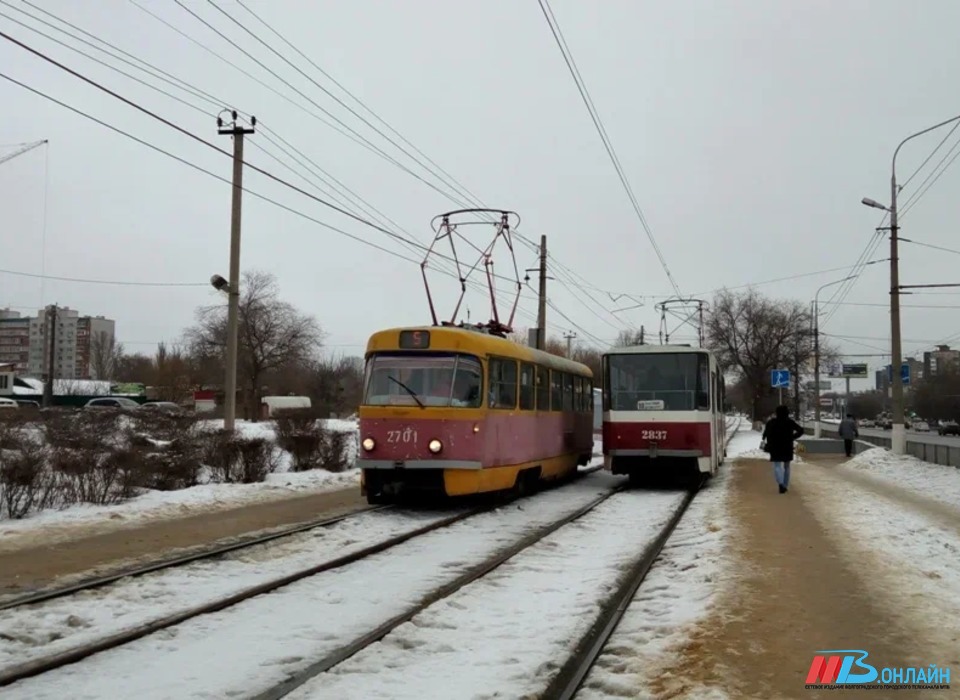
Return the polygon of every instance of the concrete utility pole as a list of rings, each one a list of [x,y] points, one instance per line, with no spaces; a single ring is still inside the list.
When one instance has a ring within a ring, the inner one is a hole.
[[[563,336],[567,343],[567,352],[566,356],[569,360],[571,358],[572,348],[572,340],[577,337],[576,333],[571,331]]]
[[[862,203],[868,206],[888,211],[890,215],[890,304],[891,338],[892,403],[891,450],[894,454],[905,455],[906,447],[904,392],[903,380],[901,374],[902,360],[902,350],[900,320],[900,302],[901,286],[899,282],[898,255],[898,217],[897,198],[899,189],[896,178],[896,159],[900,149],[910,140],[956,121],[960,120],[959,115],[913,134],[901,141],[894,152],[891,164],[891,202],[889,208],[869,198],[863,198]]]
[[[55,379],[55,349],[57,313],[57,305],[55,304],[47,308],[50,315],[50,326],[48,336],[49,340],[48,353],[48,365],[47,380],[44,386],[43,401],[43,407],[51,407],[53,404],[53,387]]]
[[[544,350],[546,343],[546,311],[547,251],[546,236],[541,234],[540,249],[539,283],[538,320],[537,343],[537,349]]]
[[[245,128],[237,124],[238,113],[232,110],[232,122],[226,126],[220,116],[217,120],[219,135],[232,135],[234,140],[232,205],[228,300],[227,345],[224,408],[224,430],[233,431],[235,426],[236,406],[236,390],[238,343],[238,320],[240,275],[241,208],[242,186],[243,146],[244,135],[254,133],[256,118],[251,116],[251,128]]]

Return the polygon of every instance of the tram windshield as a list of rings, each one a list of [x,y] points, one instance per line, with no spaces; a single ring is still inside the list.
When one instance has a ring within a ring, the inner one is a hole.
[[[476,408],[481,406],[482,368],[480,361],[474,356],[451,353],[376,353],[368,359],[366,366],[364,405],[383,406],[461,407]]]
[[[608,410],[621,411],[685,411],[710,409],[709,381],[709,363],[707,354],[691,353],[646,353],[642,354],[610,354],[606,359],[604,390]]]

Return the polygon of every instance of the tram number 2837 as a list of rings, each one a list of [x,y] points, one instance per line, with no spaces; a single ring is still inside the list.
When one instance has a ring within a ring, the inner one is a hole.
[[[648,440],[666,440],[668,433],[666,430],[641,430],[641,439]]]

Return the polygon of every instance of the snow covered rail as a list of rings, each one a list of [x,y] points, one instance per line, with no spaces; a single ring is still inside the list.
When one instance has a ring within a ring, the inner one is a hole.
[[[281,576],[273,576],[252,586],[243,587],[227,595],[191,607],[178,609],[174,612],[123,627],[119,630],[90,642],[76,645],[61,651],[0,669],[0,687],[63,667],[104,651],[116,648],[196,617],[219,611],[260,595],[271,592],[306,578],[341,567],[402,544],[416,537],[454,524],[476,515],[490,511],[495,505],[485,504],[441,518],[341,556],[326,560]],[[126,577],[172,569],[229,552],[250,547],[322,527],[326,527],[377,511],[394,511],[396,506],[381,506],[300,526],[249,541],[147,567],[135,572],[109,577],[70,588],[32,596],[32,600],[15,607],[8,605],[6,615],[0,615],[0,626],[7,622],[4,618],[13,613],[19,613],[30,603],[42,606],[39,610],[33,610],[35,617],[44,617],[44,604],[54,603],[65,596],[107,586]],[[0,632],[0,640],[6,636]]]
[[[365,513],[393,508],[392,504],[364,508],[337,516],[324,518],[293,526],[268,534],[244,539],[238,542],[210,547],[194,553],[172,558],[159,560],[136,568],[122,569],[116,572],[82,581],[72,585],[40,591],[0,601],[0,611],[27,605],[45,602],[80,592],[100,588],[124,579],[136,577],[220,556],[320,528],[328,527]]]
[[[597,619],[582,638],[571,655],[545,691],[543,697],[560,700],[569,700],[574,697],[631,604],[638,590],[670,537],[696,495],[696,491],[689,491],[674,514],[667,522],[656,538],[646,548],[640,558],[636,560],[622,578],[618,590],[605,602]],[[744,422],[739,418],[726,438],[725,448]]]
[[[590,513],[613,496],[623,491],[626,485],[621,484],[560,519],[538,528],[510,546],[495,553],[490,557],[471,567],[460,576],[425,596],[412,607],[330,654],[316,661],[272,688],[251,697],[250,700],[279,700],[320,675],[332,669],[382,639],[402,625],[437,603],[460,591],[560,529]]]

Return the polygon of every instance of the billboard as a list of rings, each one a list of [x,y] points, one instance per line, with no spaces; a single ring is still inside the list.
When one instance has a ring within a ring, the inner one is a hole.
[[[832,390],[832,384],[830,380],[821,379],[819,382],[819,387],[821,391],[828,391]],[[809,381],[804,384],[804,388],[808,391],[816,391],[816,381]]]
[[[868,374],[868,368],[867,364],[863,363],[861,364],[843,364],[842,367],[840,376],[844,378],[867,378]]]

